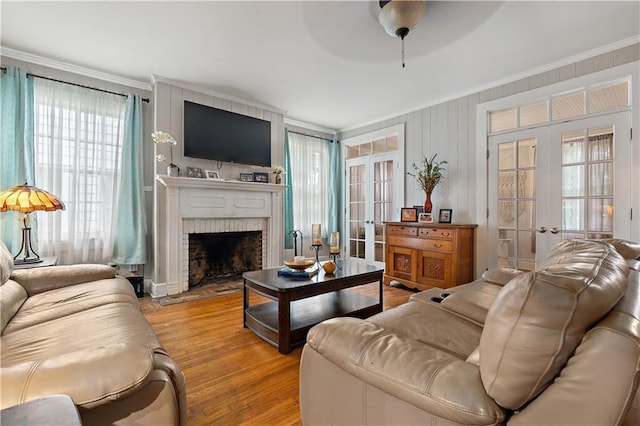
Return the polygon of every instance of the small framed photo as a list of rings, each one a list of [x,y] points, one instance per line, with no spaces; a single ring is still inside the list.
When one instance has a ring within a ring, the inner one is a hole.
[[[201,168],[193,167],[187,167],[187,177],[198,178],[203,178],[203,172]]]
[[[220,178],[219,173],[218,171],[206,170],[205,169],[205,174],[207,179],[219,180]]]
[[[253,181],[256,182],[265,183],[269,183],[269,175],[268,173],[258,172],[254,172],[253,175]]]
[[[416,222],[417,220],[417,212],[416,208],[401,208],[401,222]]]
[[[418,222],[423,223],[432,223],[434,222],[433,217],[434,216],[430,213],[420,213],[418,218]]]
[[[451,223],[452,219],[452,209],[440,209],[439,212],[439,223]]]
[[[254,177],[252,173],[240,173],[240,181],[243,182],[252,182],[254,181]]]
[[[424,212],[424,206],[422,205],[414,205],[413,208],[415,208],[417,212],[418,215]]]

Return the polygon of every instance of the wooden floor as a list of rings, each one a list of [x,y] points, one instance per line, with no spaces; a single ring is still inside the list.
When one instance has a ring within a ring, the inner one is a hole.
[[[299,365],[301,347],[286,355],[280,354],[276,348],[260,339],[250,331],[242,327],[242,292],[208,299],[166,306],[161,306],[148,296],[140,300],[142,309],[165,348],[182,370],[186,378],[187,398],[187,425],[223,424],[292,425],[301,424],[298,395]],[[407,301],[412,293],[407,290],[385,286],[384,293],[384,309],[399,305]],[[377,285],[360,286],[358,290],[377,298]]]

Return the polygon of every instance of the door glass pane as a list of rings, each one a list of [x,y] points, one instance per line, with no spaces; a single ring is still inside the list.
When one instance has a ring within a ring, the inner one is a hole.
[[[562,197],[568,197],[583,196],[585,192],[584,185],[584,165],[579,165],[575,166],[562,166]]]
[[[612,199],[591,199],[589,202],[589,231],[613,232],[613,218],[614,208]]]
[[[515,146],[514,142],[510,142],[504,143],[498,145],[498,170],[510,170],[515,168]]]
[[[629,105],[629,97],[628,82],[624,82],[613,86],[603,87],[591,89],[589,93],[589,112],[591,113],[623,108]]]
[[[398,136],[391,136],[393,137],[388,137],[386,138],[387,146],[387,152],[394,151],[398,150]]]
[[[516,218],[515,209],[516,205],[514,200],[499,200],[498,203],[498,226],[502,228],[515,228],[515,216]]]
[[[518,141],[518,168],[526,168],[535,167],[535,160],[536,138],[521,140]]]
[[[515,198],[515,171],[509,171],[507,172],[499,172],[498,177],[498,198]]]
[[[552,99],[552,120],[556,120],[579,116],[585,114],[585,92],[580,92],[574,94]]]
[[[518,231],[518,269],[521,269],[521,261],[527,261],[527,265],[531,262],[535,263],[535,256],[536,250],[535,246],[536,242],[536,238],[535,231]],[[529,269],[531,269],[529,265]]]
[[[364,143],[360,145],[360,155],[361,157],[366,156],[370,156],[372,153],[372,143],[370,142],[366,143]]]
[[[613,163],[609,162],[605,163],[589,164],[589,194],[592,196],[606,196],[613,195]]]
[[[590,130],[589,141],[589,161],[613,160],[613,134],[608,132],[606,134],[592,135]]]
[[[505,130],[512,129],[516,128],[516,108],[507,110],[499,111],[489,113],[490,132],[497,132]]]
[[[373,153],[376,154],[380,154],[386,152],[386,143],[385,139],[381,139],[373,142]]]
[[[510,231],[502,229],[498,231],[498,266],[516,268],[515,260],[514,237],[514,231]]]
[[[535,194],[536,182],[535,183],[536,171],[534,170],[527,170],[523,171],[518,171],[518,198],[534,198]]]
[[[585,212],[584,199],[562,199],[562,229],[565,231],[582,231],[585,229],[584,224]]]
[[[520,127],[525,127],[531,125],[542,123],[548,121],[548,102],[544,100],[544,102],[523,106],[520,109]]]
[[[518,201],[518,228],[522,228],[531,229],[535,228],[535,201]]]
[[[359,156],[359,147],[357,146],[348,146],[346,149],[346,157],[347,159],[356,158]]]
[[[562,134],[562,164],[567,164],[580,163],[584,161],[584,131],[579,131],[577,132],[568,132]]]

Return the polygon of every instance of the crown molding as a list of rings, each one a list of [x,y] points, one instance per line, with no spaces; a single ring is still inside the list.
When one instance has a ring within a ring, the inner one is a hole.
[[[172,79],[158,75],[152,74],[151,78],[152,86],[155,87],[157,83],[162,83],[188,90],[197,92],[238,103],[284,115],[287,111],[273,106],[249,100],[236,96],[203,87],[177,80]]]
[[[52,59],[0,46],[0,56],[6,57],[35,64],[38,65],[80,75],[134,88],[147,91],[152,91],[152,85],[146,82],[130,79],[112,74],[84,67],[66,63]]]
[[[640,36],[633,36],[628,38],[606,45],[554,62],[491,82],[478,86],[473,87],[467,90],[449,95],[410,109],[402,110],[393,114],[342,129],[338,129],[338,133],[342,133],[358,129],[390,119],[399,117],[423,109],[475,94],[526,78],[530,77],[588,59],[626,47],[633,45],[640,42]]]

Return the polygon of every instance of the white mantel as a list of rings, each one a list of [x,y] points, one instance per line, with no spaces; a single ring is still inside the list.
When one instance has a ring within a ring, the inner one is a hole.
[[[284,233],[283,193],[286,187],[282,185],[228,180],[215,180],[157,175],[156,180],[166,188],[164,232],[166,239],[166,253],[162,253],[158,261],[166,263],[166,283],[155,283],[151,294],[157,296],[168,294],[177,294],[188,290],[188,282],[182,273],[182,265],[188,263],[183,250],[183,228],[186,221],[202,219],[209,222],[214,221],[243,220],[252,221],[263,219],[266,224],[267,249],[263,261],[263,269],[276,267],[282,263],[282,255],[284,247]]]

